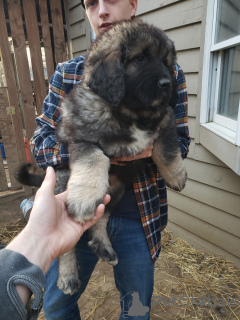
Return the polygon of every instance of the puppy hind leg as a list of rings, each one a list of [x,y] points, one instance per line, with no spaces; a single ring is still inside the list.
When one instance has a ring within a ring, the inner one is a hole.
[[[75,248],[74,248],[58,258],[59,264],[59,276],[57,284],[58,288],[64,292],[66,294],[71,294],[71,295],[80,287],[81,283],[80,279],[79,278],[79,265],[77,261],[75,252]]]
[[[117,265],[118,261],[117,255],[113,249],[111,242],[107,233],[107,226],[110,214],[117,203],[120,200],[124,193],[125,188],[123,184],[119,181],[117,177],[113,175],[110,175],[109,180],[111,186],[108,192],[111,196],[111,201],[107,204],[104,215],[89,231],[90,236],[91,240],[88,244],[92,249],[101,259],[106,261],[112,265]]]
[[[93,226],[89,229],[89,235],[91,239],[88,244],[91,248],[102,260],[106,261],[110,264],[115,266],[118,262],[118,260],[117,255],[113,249],[109,238],[107,232],[107,226],[110,214],[110,213],[105,212],[104,216]]]

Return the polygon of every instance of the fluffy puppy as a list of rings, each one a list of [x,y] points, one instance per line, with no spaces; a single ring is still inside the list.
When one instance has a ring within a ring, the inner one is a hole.
[[[63,100],[61,104],[62,120],[57,129],[57,135],[60,142],[68,146],[70,157],[70,165],[69,178],[67,185],[67,202],[69,214],[80,223],[92,218],[97,205],[103,201],[103,196],[108,192],[111,196],[111,200],[106,208],[104,217],[90,229],[91,240],[88,244],[98,256],[113,265],[117,264],[118,260],[107,234],[106,227],[111,211],[124,194],[125,184],[132,180],[148,163],[149,159],[126,162],[125,166],[110,165],[110,157],[128,156],[139,153],[154,141],[152,157],[168,187],[179,191],[184,188],[187,177],[181,155],[176,127],[175,116],[173,110],[177,100],[177,88],[173,67],[176,61],[176,54],[173,42],[166,35],[163,31],[138,19],[118,22],[110,29],[101,35],[92,46],[86,59],[83,77],[83,81],[72,90]],[[74,250],[59,258],[59,275],[58,286],[66,293],[71,294],[77,290],[81,283],[78,277],[78,266]]]

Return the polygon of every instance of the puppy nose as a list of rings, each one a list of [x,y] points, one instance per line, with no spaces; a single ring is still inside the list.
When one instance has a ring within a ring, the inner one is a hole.
[[[168,79],[163,79],[158,81],[158,86],[163,89],[169,89],[171,86],[171,81]]]

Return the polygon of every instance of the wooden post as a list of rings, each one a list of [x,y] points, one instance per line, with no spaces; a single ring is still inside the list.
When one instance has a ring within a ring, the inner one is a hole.
[[[53,28],[54,41],[55,55],[55,60],[57,63],[66,61],[68,59],[67,58],[64,35],[63,23],[62,12],[61,0],[51,0],[50,3],[51,7],[51,11]]]
[[[34,86],[36,98],[36,102],[38,114],[39,116],[42,112],[42,105],[47,93],[44,74],[43,63],[42,58],[40,41],[39,34],[38,24],[36,12],[36,8],[35,1],[24,0],[22,1],[23,5],[24,13],[26,25],[28,40],[31,56],[32,68],[33,72]]]

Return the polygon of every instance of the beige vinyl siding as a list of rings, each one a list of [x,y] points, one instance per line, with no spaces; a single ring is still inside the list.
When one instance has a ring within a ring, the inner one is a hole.
[[[168,227],[177,235],[197,248],[223,255],[240,266],[240,177],[236,174],[217,158],[215,154],[210,152],[200,144],[200,126],[199,122],[200,114],[201,91],[204,42],[207,0],[191,0],[177,1],[153,0],[149,1],[139,0],[138,14],[142,19],[163,29],[174,42],[178,57],[178,62],[184,71],[186,77],[189,97],[189,128],[192,141],[191,143],[189,155],[185,162],[188,173],[188,180],[185,188],[180,194],[168,189],[169,217]],[[226,153],[226,157],[231,157],[231,154]]]
[[[81,4],[81,0],[65,0],[66,15],[68,35],[70,51],[70,57],[73,58],[78,56],[85,55],[91,43],[90,26],[88,21],[85,16],[85,12]]]
[[[170,38],[174,41],[178,57],[178,61],[185,73],[187,83],[189,99],[189,122],[190,134],[192,140],[189,155],[185,162],[188,173],[188,180],[185,188],[180,194],[168,189],[169,217],[168,227],[177,235],[197,248],[223,255],[229,260],[233,261],[240,267],[240,177],[219,160],[218,155],[214,150],[210,152],[200,144],[201,140],[205,139],[204,132],[205,128],[200,128],[200,114],[203,56],[205,36],[207,0],[138,0],[138,8],[137,15],[145,21],[155,25],[164,30]],[[66,0],[68,29],[72,45],[72,55],[74,56],[85,53],[90,43],[89,23],[85,21],[84,12],[80,5],[80,0]],[[223,141],[220,150],[227,157],[234,156],[228,152]],[[76,13],[73,8],[77,8]]]
[[[214,254],[215,255],[219,255],[224,256],[226,260],[231,261],[235,263],[235,265],[239,267],[239,258],[238,258],[227,251],[223,249],[222,250],[221,244],[216,246],[212,242],[208,242],[210,241],[198,236],[192,232],[190,232],[186,229],[182,227],[180,227],[176,224],[169,221],[168,224],[168,228],[177,236],[182,239],[183,239],[196,248],[196,249],[203,250],[206,252],[210,252]],[[222,238],[221,242],[224,240]]]

